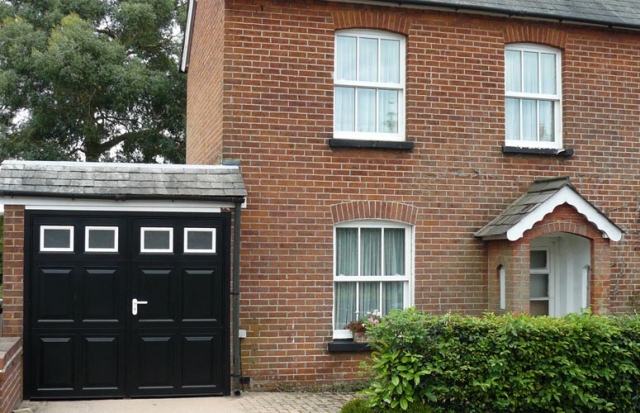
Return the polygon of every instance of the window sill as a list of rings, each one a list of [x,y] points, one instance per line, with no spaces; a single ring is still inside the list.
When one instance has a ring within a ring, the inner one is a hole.
[[[371,140],[349,139],[339,139],[331,138],[328,143],[330,147],[334,148],[338,147],[353,148],[372,148],[389,149],[412,150],[414,147],[414,142],[404,141],[383,141]]]
[[[560,149],[538,148],[528,148],[509,146],[502,146],[502,152],[504,153],[527,154],[552,156],[567,157],[574,155],[574,149]]]
[[[350,339],[335,339],[328,344],[328,352],[359,352],[370,351],[372,350],[368,343],[355,342]]]

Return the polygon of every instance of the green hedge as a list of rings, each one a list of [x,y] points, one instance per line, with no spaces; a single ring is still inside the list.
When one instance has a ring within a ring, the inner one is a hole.
[[[608,317],[585,314],[556,318],[507,315],[501,316],[487,315],[481,318],[454,315],[432,316],[411,309],[392,313],[378,324],[369,328],[367,332],[374,350],[369,367],[374,377],[371,387],[365,391],[371,406],[377,411],[404,410],[417,404],[428,406],[433,412],[478,413],[605,412],[640,413],[640,317]]]

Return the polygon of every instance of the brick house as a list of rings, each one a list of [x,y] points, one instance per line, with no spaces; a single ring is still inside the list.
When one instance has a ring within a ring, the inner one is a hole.
[[[604,315],[637,312],[640,301],[640,176],[638,172],[640,141],[640,13],[632,0],[574,2],[483,0],[430,1],[192,0],[181,68],[188,73],[188,164],[214,164],[237,159],[248,194],[242,220],[239,327],[247,333],[241,345],[241,375],[254,386],[326,384],[355,379],[364,346],[352,342],[345,324],[368,313],[412,306],[434,313],[526,312],[557,316],[587,308]]]

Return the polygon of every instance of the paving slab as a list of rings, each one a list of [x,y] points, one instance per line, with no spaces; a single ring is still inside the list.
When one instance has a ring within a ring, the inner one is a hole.
[[[243,392],[241,396],[180,398],[130,399],[62,401],[25,401],[19,407],[25,413],[173,413],[322,413],[338,413],[344,404],[355,396],[350,393],[335,393],[331,392],[319,393],[297,392]]]

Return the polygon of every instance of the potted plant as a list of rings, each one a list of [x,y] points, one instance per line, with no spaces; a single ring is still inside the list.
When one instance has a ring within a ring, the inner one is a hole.
[[[374,310],[374,311],[367,314],[367,316],[356,321],[352,321],[345,327],[353,333],[353,342],[367,342],[366,332],[368,328],[380,322],[381,318],[381,314],[378,310]]]

